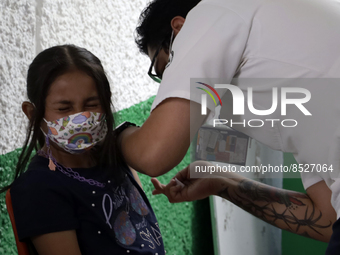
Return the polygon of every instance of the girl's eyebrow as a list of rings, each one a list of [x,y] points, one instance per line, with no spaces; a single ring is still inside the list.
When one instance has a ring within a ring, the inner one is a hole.
[[[85,102],[93,101],[98,100],[99,100],[99,96],[92,96],[94,97],[90,97],[85,100]]]
[[[55,102],[52,104],[71,104],[71,101],[66,100],[63,100]]]
[[[55,102],[52,104],[72,104],[72,102],[68,100],[63,100]],[[85,103],[92,101],[99,100],[99,96],[92,96],[94,97],[90,97],[85,100]]]

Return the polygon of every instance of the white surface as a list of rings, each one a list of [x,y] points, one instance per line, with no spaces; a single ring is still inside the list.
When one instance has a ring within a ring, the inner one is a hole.
[[[0,1],[0,94],[0,155],[15,148],[21,147],[25,136],[24,132],[25,122],[24,115],[21,110],[21,102],[24,100],[26,92],[25,85],[25,80],[28,64],[35,54],[34,48],[35,28],[35,9],[32,2],[28,3],[24,0],[13,1],[11,0]]]
[[[213,237],[218,241],[217,245],[219,250],[215,251],[215,255],[250,255],[281,255],[281,230],[251,215],[230,202],[217,196],[212,196],[213,203],[212,214],[212,221],[216,228],[216,232]],[[255,165],[264,164],[279,165],[283,164],[283,157],[282,152],[274,151],[252,139],[250,150],[248,147],[247,161],[246,165]],[[257,175],[251,177],[259,179],[267,184],[277,187],[282,188],[282,175],[275,174],[275,180],[271,174],[265,176]]]
[[[25,80],[28,66],[36,55],[45,48],[59,44],[71,43],[88,49],[102,60],[104,67],[111,82],[111,88],[113,95],[112,100],[116,110],[122,110],[147,99],[156,94],[159,85],[146,76],[150,62],[148,58],[139,53],[133,37],[138,18],[140,13],[148,1],[144,0],[134,0],[128,1],[112,0],[108,1],[94,0],[0,0],[0,138],[0,155],[22,147],[25,136],[26,118],[21,111],[21,104],[26,98]]]

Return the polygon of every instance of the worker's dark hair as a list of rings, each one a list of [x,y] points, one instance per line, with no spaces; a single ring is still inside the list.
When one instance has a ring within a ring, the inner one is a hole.
[[[135,40],[137,44],[140,51],[145,54],[149,54],[148,53],[147,47],[158,48],[162,44],[163,49],[169,49],[169,43],[172,31],[171,25],[171,21],[174,17],[179,16],[186,18],[188,12],[200,2],[200,0],[155,0],[150,2],[146,8],[142,12],[139,18],[139,22],[136,31],[136,36]]]

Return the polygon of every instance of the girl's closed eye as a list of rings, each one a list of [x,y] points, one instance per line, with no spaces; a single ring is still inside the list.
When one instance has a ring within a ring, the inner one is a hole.
[[[84,107],[85,109],[89,109],[91,111],[101,111],[101,104],[99,100],[98,96],[95,96],[87,98],[85,102],[84,103]]]
[[[69,107],[62,107],[57,109],[59,110],[57,111],[63,112],[67,111],[71,108]]]
[[[88,108],[94,108],[98,107],[99,104],[89,104],[84,107]]]

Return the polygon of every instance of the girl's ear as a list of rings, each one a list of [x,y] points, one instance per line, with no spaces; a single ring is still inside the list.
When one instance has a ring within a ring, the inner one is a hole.
[[[174,35],[176,36],[181,29],[185,21],[185,20],[186,19],[181,16],[178,16],[174,17],[171,21],[171,26],[174,31]]]
[[[31,121],[35,110],[35,106],[31,103],[27,101],[24,101],[22,104],[22,110],[30,121]]]

